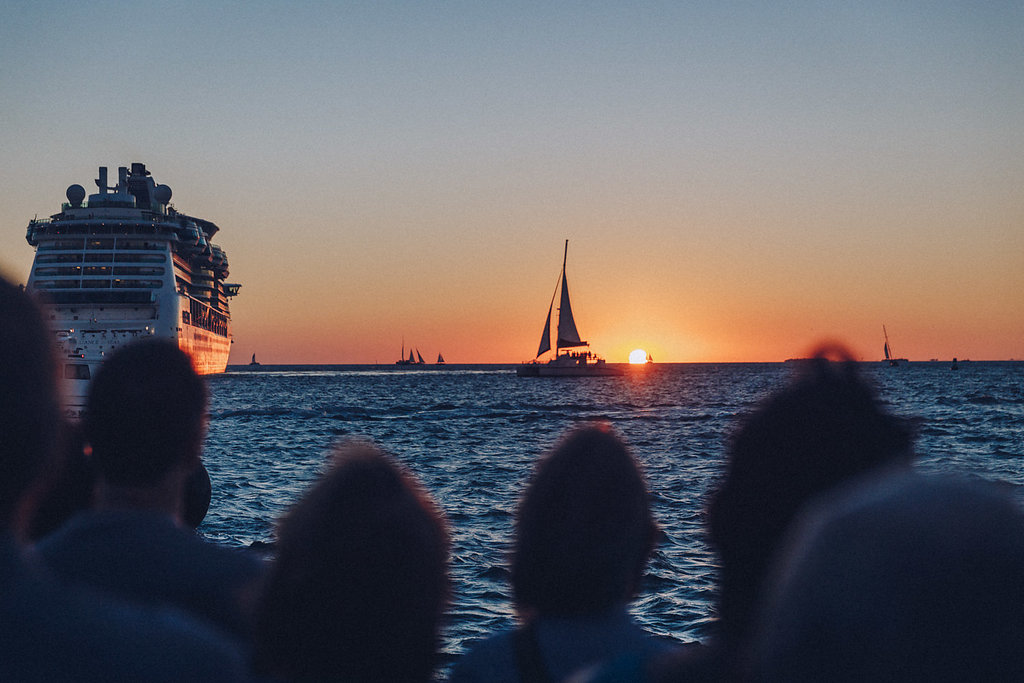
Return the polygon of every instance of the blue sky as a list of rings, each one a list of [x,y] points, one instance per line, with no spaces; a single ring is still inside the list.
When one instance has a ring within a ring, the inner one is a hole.
[[[369,362],[392,359],[401,336],[464,361],[518,361],[533,349],[567,237],[580,331],[611,359],[643,344],[665,360],[774,360],[798,354],[821,337],[841,338],[866,357],[877,355],[882,322],[911,357],[1023,357],[1024,334],[1024,3],[640,3],[522,3],[8,2],[0,10],[0,183],[0,270],[23,280],[33,257],[22,232],[29,217],[56,212],[68,183],[90,184],[98,166],[142,161],[173,190],[178,209],[214,220],[243,292],[233,306],[237,350],[280,362]]]

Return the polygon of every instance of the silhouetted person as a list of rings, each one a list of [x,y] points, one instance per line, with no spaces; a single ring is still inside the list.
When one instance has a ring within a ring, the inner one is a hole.
[[[559,681],[579,670],[623,657],[649,658],[670,651],[668,643],[651,635],[634,622],[626,608],[637,593],[658,532],[650,509],[649,494],[639,466],[619,437],[607,425],[590,425],[571,430],[551,452],[540,458],[517,509],[514,547],[511,562],[511,582],[520,628],[498,634],[476,643],[455,665],[451,681]]]
[[[441,620],[449,595],[448,561],[449,536],[440,511],[412,475],[373,445],[352,442],[336,451],[331,468],[281,520],[277,534],[277,557],[269,576],[258,615],[254,662],[258,673],[283,681],[336,680],[355,682],[380,681],[428,681],[435,667]]]
[[[83,451],[85,444],[79,425],[67,425],[66,436],[62,439],[65,456],[57,466],[51,481],[47,482],[40,493],[38,505],[28,523],[27,538],[32,541],[36,541],[54,532],[75,515],[92,507],[96,475],[92,462]],[[209,474],[202,462],[190,472],[185,482],[182,512],[183,522],[192,529],[198,529],[206,515],[212,498],[212,486]]]
[[[706,648],[686,652],[661,675],[665,681],[727,680],[735,676],[763,590],[764,579],[792,521],[807,503],[858,477],[882,468],[910,465],[912,454],[912,433],[904,422],[884,411],[873,391],[858,375],[853,362],[832,362],[820,357],[807,364],[792,384],[771,396],[740,425],[728,450],[725,476],[709,496],[706,521],[711,545],[720,559],[717,631]]]
[[[37,502],[30,518],[26,520],[26,536],[28,541],[35,541],[55,531],[74,515],[91,507],[95,476],[92,464],[83,452],[84,441],[79,424],[66,423],[64,427],[59,449],[61,454],[36,496]]]
[[[251,603],[264,566],[261,560],[245,551],[208,542],[196,535],[184,520],[186,480],[200,464],[200,454],[205,428],[207,398],[204,380],[196,374],[187,355],[171,340],[149,339],[120,347],[103,363],[91,386],[84,418],[84,431],[97,477],[93,509],[83,511],[37,545],[39,553],[58,575],[141,603],[174,606],[206,620],[241,638],[251,634]]]
[[[987,482],[908,474],[859,486],[837,504],[820,508],[808,517],[790,553],[785,556],[773,586],[754,651],[755,678],[765,681],[1024,681],[1024,515],[1004,491]]]
[[[0,278],[0,498],[0,681],[92,681],[135,680],[140,681],[239,680],[243,672],[240,655],[213,631],[170,611],[138,608],[60,584],[18,544],[19,521],[27,516],[32,500],[30,494],[45,473],[55,466],[60,424],[51,333],[46,328],[38,311],[24,292]]]

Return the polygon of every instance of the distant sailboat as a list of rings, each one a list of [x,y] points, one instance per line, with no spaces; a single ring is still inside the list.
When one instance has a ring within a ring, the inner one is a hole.
[[[883,324],[884,344],[883,350],[884,352],[884,361],[891,367],[896,367],[902,363],[908,362],[907,358],[896,358],[890,346],[885,326]]]
[[[439,352],[437,360],[437,364],[445,364],[445,360],[440,352]]]
[[[399,360],[394,363],[397,365],[411,365],[416,363],[413,353],[413,349],[410,347],[409,355],[407,359],[405,357],[404,344],[404,340],[403,338],[401,355]]]
[[[409,351],[408,358],[405,357],[404,343],[404,339],[403,339],[401,356],[399,360],[394,363],[397,365],[416,365],[425,364],[425,362],[418,350],[415,350],[411,347]]]
[[[588,343],[580,338],[573,316],[566,277],[566,269],[568,241],[566,239],[561,276],[551,300],[540,343],[535,359],[517,366],[517,376],[594,376],[623,374],[619,369],[607,366],[605,360],[590,352]],[[538,359],[551,349],[551,318],[555,300],[560,285],[561,289],[559,304],[554,358],[542,363]],[[586,346],[584,351],[562,351]]]
[[[653,359],[652,355],[649,353],[648,352],[646,359],[646,363],[650,364],[654,362]]]
[[[256,360],[256,356],[253,352],[252,357],[252,358],[249,364],[247,364],[251,367],[260,366],[260,363]]]

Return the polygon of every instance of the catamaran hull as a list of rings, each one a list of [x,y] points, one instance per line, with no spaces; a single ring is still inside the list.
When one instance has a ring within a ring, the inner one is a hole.
[[[613,368],[590,368],[586,369],[578,368],[551,368],[525,365],[517,367],[517,375],[523,377],[580,377],[603,376],[618,376],[623,374],[620,370]]]
[[[579,377],[602,376],[618,376],[624,374],[620,368],[609,366],[605,362],[585,364],[569,363],[562,362],[558,359],[544,363],[536,362],[524,363],[516,367],[516,376],[527,377]]]

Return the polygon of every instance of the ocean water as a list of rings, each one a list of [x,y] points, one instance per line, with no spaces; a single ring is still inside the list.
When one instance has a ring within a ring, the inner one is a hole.
[[[226,374],[210,377],[211,419],[204,455],[215,488],[211,508],[200,530],[209,537],[235,546],[272,541],[275,521],[320,474],[331,445],[347,437],[370,438],[400,459],[417,475],[445,511],[453,532],[452,572],[455,592],[443,648],[449,664],[469,641],[514,623],[506,563],[516,502],[537,456],[549,448],[568,427],[589,420],[610,421],[643,464],[664,538],[652,560],[634,614],[650,630],[685,642],[705,638],[713,616],[716,565],[703,537],[702,510],[705,495],[722,470],[725,447],[738,419],[795,372],[793,364],[768,364],[659,364],[629,368],[626,376],[601,378],[518,378],[510,366],[291,366],[231,367]],[[918,423],[918,468],[924,471],[963,472],[1008,482],[1024,504],[1024,362],[962,362],[954,373],[947,363],[914,363],[896,368],[870,364],[862,368],[891,411]]]

